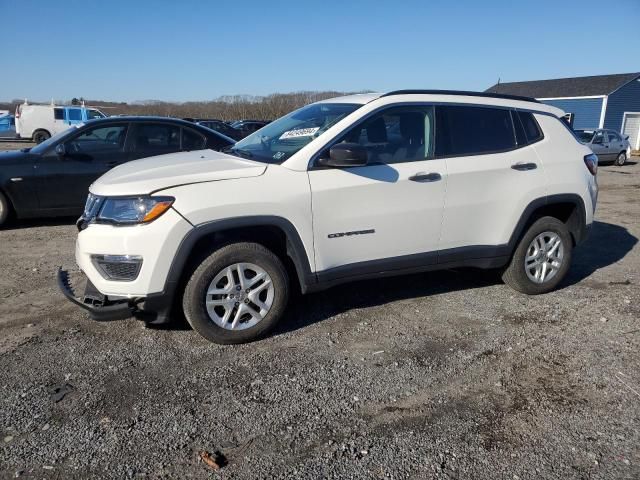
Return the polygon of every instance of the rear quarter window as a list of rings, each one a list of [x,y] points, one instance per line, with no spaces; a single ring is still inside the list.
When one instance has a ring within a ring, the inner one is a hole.
[[[518,115],[523,126],[526,137],[529,144],[534,143],[542,139],[543,135],[541,130],[533,114],[530,112],[517,111]]]

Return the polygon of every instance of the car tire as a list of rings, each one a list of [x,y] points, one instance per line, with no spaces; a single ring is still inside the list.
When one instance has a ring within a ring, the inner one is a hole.
[[[38,144],[39,144],[50,138],[51,136],[49,132],[45,130],[37,130],[33,135],[33,141]]]
[[[282,261],[272,252],[260,244],[248,242],[238,242],[225,245],[217,249],[202,261],[188,280],[183,297],[183,309],[186,319],[194,330],[209,341],[221,344],[235,344],[253,341],[266,335],[281,319],[287,306],[289,294],[289,279]]]
[[[0,229],[8,222],[11,211],[11,207],[8,200],[4,194],[0,191]]]
[[[564,223],[556,218],[547,216],[538,219],[530,226],[520,241],[511,259],[502,276],[503,281],[514,290],[530,295],[543,294],[555,289],[565,276],[570,266],[572,256],[573,242],[571,235]],[[557,240],[561,241],[556,246]]]
[[[626,152],[621,152],[617,157],[614,163],[615,163],[616,166],[622,166],[626,164],[627,158]]]

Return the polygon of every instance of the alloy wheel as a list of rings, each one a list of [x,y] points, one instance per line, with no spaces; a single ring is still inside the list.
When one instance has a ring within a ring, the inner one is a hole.
[[[524,261],[524,265],[526,273],[529,279],[535,283],[541,284],[549,281],[555,276],[562,265],[564,257],[564,246],[561,236],[554,232],[546,231],[536,236],[529,245]]]
[[[253,327],[267,315],[273,304],[275,291],[272,280],[268,273],[257,265],[250,263],[236,263],[227,267],[215,276],[207,289],[205,303],[208,315],[215,324],[227,330],[242,330]]]

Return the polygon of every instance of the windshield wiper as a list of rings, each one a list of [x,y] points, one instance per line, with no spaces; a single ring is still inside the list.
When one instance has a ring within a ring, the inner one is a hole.
[[[254,156],[253,155],[250,151],[239,149],[237,149],[232,147],[228,147],[223,150],[224,153],[230,153],[230,154],[250,159]]]

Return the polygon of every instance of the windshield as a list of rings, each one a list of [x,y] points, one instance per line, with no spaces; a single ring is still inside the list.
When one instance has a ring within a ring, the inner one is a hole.
[[[595,132],[594,131],[584,130],[575,130],[574,132],[579,141],[583,143],[590,143],[593,137]]]
[[[89,120],[99,118],[104,118],[106,117],[103,113],[98,110],[90,109],[88,109],[87,112],[87,117]]]
[[[77,124],[66,130],[60,132],[39,144],[35,146],[28,151],[38,154],[42,154],[52,146],[58,144],[59,140],[73,133],[77,129],[84,125],[82,124]]]
[[[233,154],[261,162],[272,163],[282,163],[336,123],[360,107],[360,104],[331,103],[321,103],[309,105],[284,116],[269,124],[235,144],[228,151]]]

